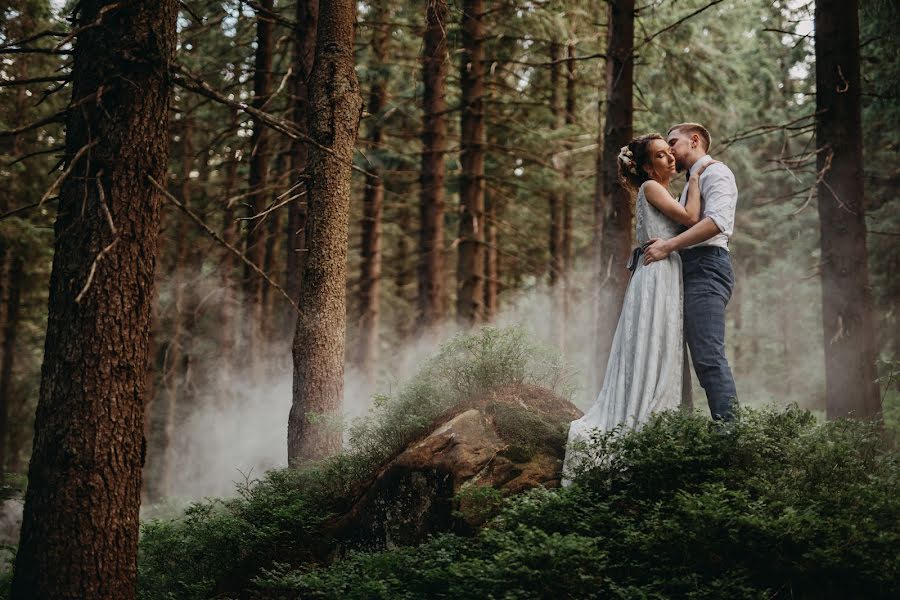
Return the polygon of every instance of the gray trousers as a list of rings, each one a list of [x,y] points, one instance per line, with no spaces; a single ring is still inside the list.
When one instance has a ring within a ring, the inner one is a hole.
[[[697,377],[707,396],[711,415],[715,419],[731,420],[736,406],[736,389],[733,376],[725,352],[725,310],[734,286],[734,278],[729,251],[713,245],[681,250],[684,287],[684,321],[685,337]]]

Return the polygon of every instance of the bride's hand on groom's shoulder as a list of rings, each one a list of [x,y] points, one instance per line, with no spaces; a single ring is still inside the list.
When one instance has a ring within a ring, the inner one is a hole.
[[[644,249],[644,264],[649,265],[650,263],[660,261],[666,259],[671,254],[672,250],[667,240],[657,238],[649,240]]]
[[[710,166],[716,164],[721,163],[721,161],[715,160],[711,160],[700,167],[695,173],[691,175],[691,179],[695,179],[698,181],[703,172]]]

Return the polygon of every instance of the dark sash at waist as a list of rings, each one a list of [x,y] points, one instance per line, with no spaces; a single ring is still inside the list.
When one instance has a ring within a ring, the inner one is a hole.
[[[627,264],[627,268],[630,272],[634,273],[638,265],[645,248],[641,246],[634,249],[631,255]]]

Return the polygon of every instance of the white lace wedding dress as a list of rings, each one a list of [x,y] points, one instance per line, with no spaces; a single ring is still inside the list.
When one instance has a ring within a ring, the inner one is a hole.
[[[635,429],[648,420],[652,413],[679,407],[681,397],[683,346],[683,291],[681,258],[677,253],[673,253],[665,260],[643,265],[643,256],[629,283],[612,344],[603,386],[594,404],[583,417],[571,423],[564,464],[564,486],[579,460],[578,442],[588,441],[591,431],[597,429],[607,431],[621,424]],[[653,238],[671,238],[679,233],[679,226],[646,201],[643,184],[636,199],[636,239],[639,245]]]

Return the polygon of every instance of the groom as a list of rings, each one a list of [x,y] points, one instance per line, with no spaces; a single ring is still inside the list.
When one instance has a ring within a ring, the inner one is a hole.
[[[725,309],[732,293],[734,277],[727,243],[733,231],[738,192],[732,171],[722,163],[716,163],[705,169],[700,180],[702,203],[701,221],[677,236],[668,240],[656,239],[645,251],[645,264],[665,259],[671,252],[680,251],[683,268],[684,292],[684,322],[685,334],[696,374],[707,395],[711,414],[714,419],[732,420],[737,403],[734,379],[725,354]],[[667,138],[678,172],[688,169],[688,176],[713,159],[707,154],[711,141],[709,131],[699,123],[683,123],[670,128]],[[679,200],[683,206],[687,198],[687,185]]]

